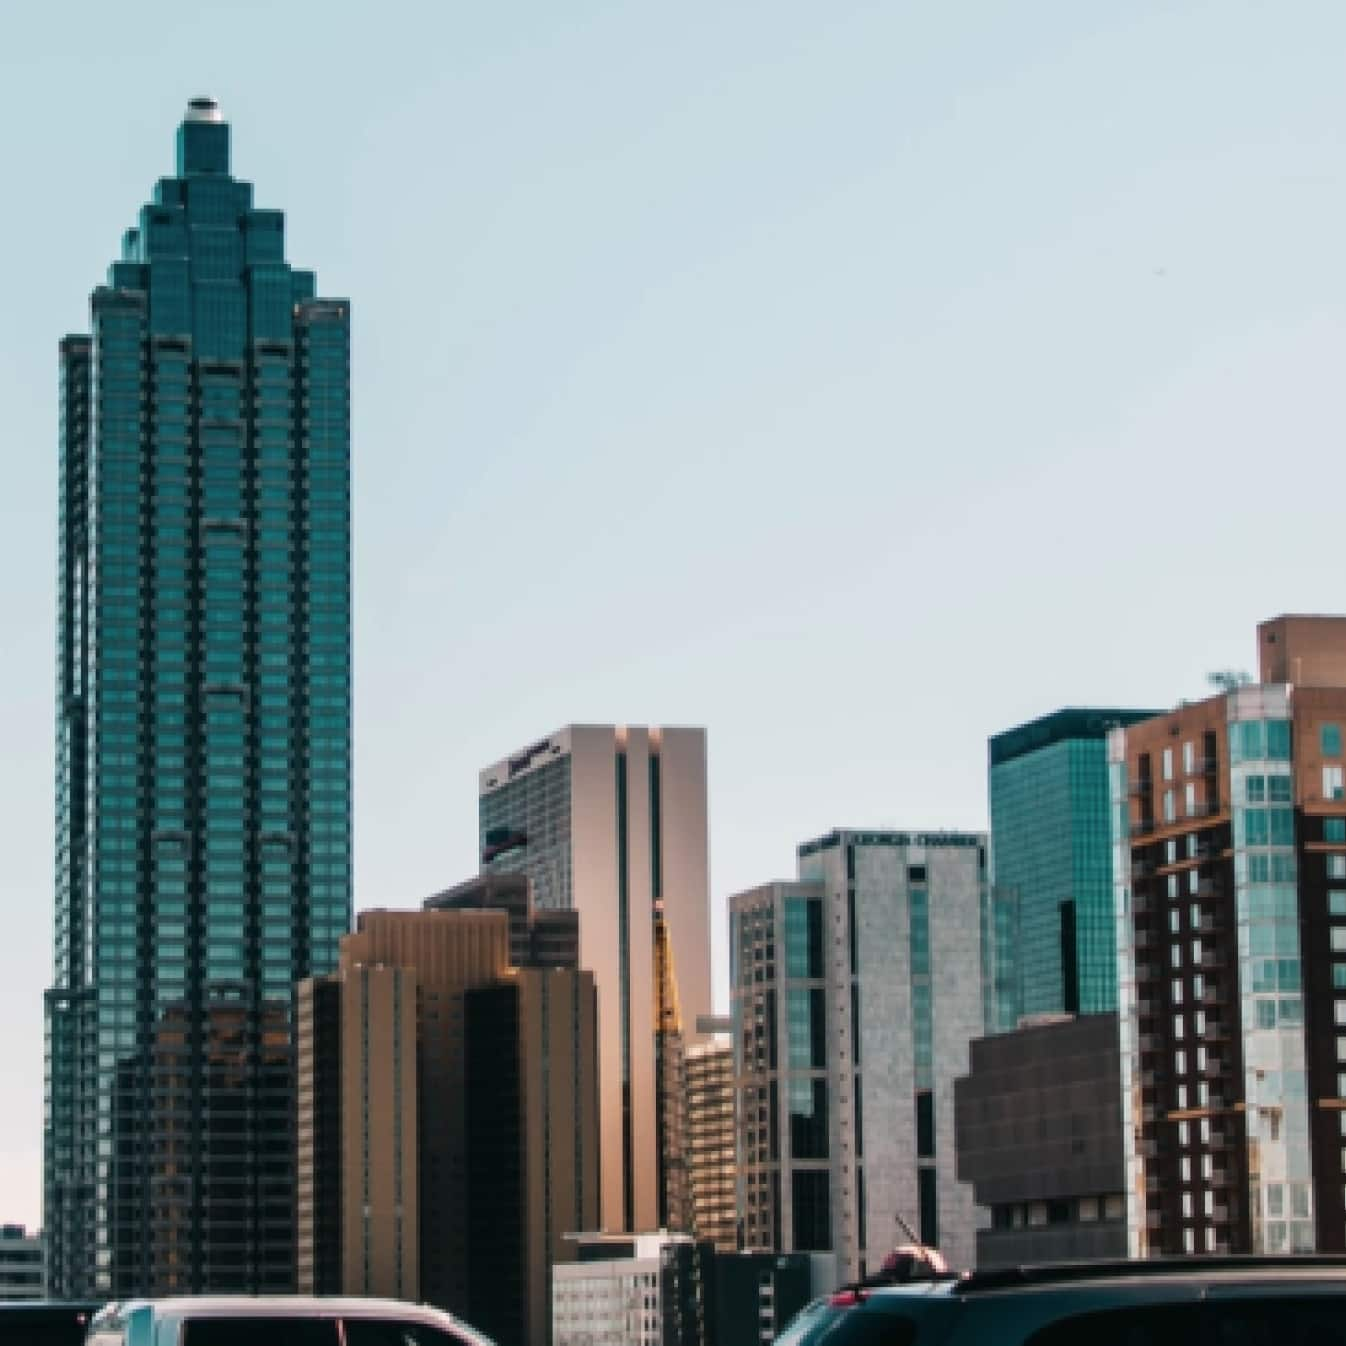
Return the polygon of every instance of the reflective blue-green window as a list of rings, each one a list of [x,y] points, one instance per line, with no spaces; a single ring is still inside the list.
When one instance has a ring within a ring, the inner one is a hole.
[[[792,978],[819,978],[823,976],[822,948],[822,908],[820,900],[791,897],[786,899],[784,918],[785,933],[786,975]]]
[[[826,1065],[825,992],[818,988],[789,988],[786,993],[788,1059],[790,1069],[806,1070],[823,1069]]]
[[[1267,721],[1245,721],[1229,724],[1229,737],[1231,761],[1235,766],[1245,761],[1269,760],[1274,761],[1289,761],[1291,748],[1291,726],[1288,720],[1271,720]]]
[[[1112,815],[1106,747],[1107,728],[1143,720],[1148,712],[1122,709],[1060,711],[991,739],[990,806],[994,851],[995,908],[1001,923],[1014,925],[1015,935],[996,942],[1009,965],[998,970],[992,1017],[998,1027],[1013,1026],[1020,1014],[1067,1011],[1090,1013],[1116,1009],[1116,937],[1111,847]],[[1073,959],[1065,958],[1066,943],[1073,943]]]

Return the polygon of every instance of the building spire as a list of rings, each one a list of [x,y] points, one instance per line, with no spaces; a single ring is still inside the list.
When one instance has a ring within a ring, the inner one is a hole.
[[[206,122],[211,123],[221,123],[224,119],[218,102],[210,96],[198,96],[189,100],[184,120],[190,123]]]
[[[212,175],[227,176],[230,170],[229,127],[216,100],[208,95],[190,98],[177,134],[177,176]]]

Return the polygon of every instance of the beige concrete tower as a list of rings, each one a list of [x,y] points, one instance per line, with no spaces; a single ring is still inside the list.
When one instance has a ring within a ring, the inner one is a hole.
[[[599,1160],[596,1001],[592,976],[586,970],[524,967],[497,985],[468,992],[465,999],[467,1142],[470,1159],[466,1221],[471,1231],[467,1266],[471,1292],[468,1320],[495,1342],[547,1346],[551,1338],[552,1265],[574,1258],[573,1231],[595,1228],[599,1219],[597,1169]]]
[[[307,979],[299,987],[297,1154],[298,1180],[298,1289],[307,1294],[365,1294],[412,1300],[420,1299],[417,1023],[417,980],[414,968],[354,965],[323,978]]]
[[[709,886],[705,731],[698,728],[570,726],[483,770],[478,781],[483,872],[524,872],[532,879],[538,908],[573,909],[580,913],[580,964],[594,973],[598,999],[603,1228],[610,1230],[647,1230],[667,1224],[672,1176],[684,1159],[660,1118],[656,1039],[660,1018],[656,980],[656,922],[662,922],[667,966],[671,971],[683,1025],[710,1011]]]
[[[364,912],[357,933],[344,939],[339,972],[302,983],[299,992],[298,1232],[300,1289],[311,1294],[369,1294],[427,1301],[454,1311],[498,1341],[543,1346],[549,1341],[550,1265],[568,1252],[567,1234],[598,1226],[599,1165],[596,992],[589,972],[557,964],[569,947],[573,964],[573,921],[531,921],[526,890],[513,934],[516,948],[539,962],[518,968],[508,965],[511,912],[502,908]]]
[[[418,1202],[418,1165],[416,1035],[417,1009],[415,969],[360,965],[342,970],[341,1038],[348,1049],[340,1084],[342,1115],[348,1120],[341,1137],[345,1197],[342,1212],[343,1284],[350,1293],[386,1295],[414,1301],[420,1298]]]
[[[418,1047],[421,1154],[421,1295],[428,1301],[465,1314],[468,1300],[466,1204],[467,1168],[465,1133],[463,997],[468,990],[493,984],[504,978],[509,965],[509,927],[506,912],[470,910],[421,912],[374,910],[360,913],[357,931],[342,939],[342,968],[375,965],[415,969],[420,1013]]]

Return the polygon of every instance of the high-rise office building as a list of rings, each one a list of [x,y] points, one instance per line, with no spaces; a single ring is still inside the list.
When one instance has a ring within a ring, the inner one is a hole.
[[[1115,919],[1113,909],[1106,737],[1110,729],[1149,717],[1151,711],[1071,708],[1056,712],[992,737],[989,743],[989,787],[993,882],[1011,900],[1017,916],[1013,1001],[995,1029],[1011,1029],[1020,1014],[1105,1012],[1116,1008]]]
[[[969,1043],[984,1032],[990,1008],[984,999],[985,921],[990,898],[984,834],[835,831],[799,848],[799,881],[771,883],[730,898],[732,989],[735,1031],[740,1206],[748,1249],[835,1254],[841,1277],[860,1277],[912,1233],[943,1250],[951,1265],[973,1265],[976,1220],[970,1187],[955,1180],[954,1082],[968,1070]]]
[[[684,1065],[686,1099],[685,1138],[692,1231],[697,1238],[712,1242],[719,1252],[733,1252],[738,1246],[738,1217],[735,1144],[733,1041],[727,1036],[692,1044],[686,1051]]]
[[[498,984],[469,991],[465,999],[467,1196],[469,1321],[501,1346],[550,1346],[553,1268],[570,1257],[569,1241],[576,1231],[593,1228],[599,1215],[599,1136],[596,992],[592,975],[583,969],[517,968]]]
[[[1225,691],[1110,735],[1118,925],[1122,1095],[1131,1253],[1346,1251],[1346,662],[1346,617],[1284,617],[1259,626],[1260,680],[1252,685],[1228,676]]]
[[[298,1288],[300,1293],[373,1295],[414,1301],[420,1299],[420,1183],[418,1031],[419,1001],[416,968],[352,963],[325,977],[307,979],[299,988],[298,1204]]]
[[[553,961],[554,948],[544,939],[538,965],[511,967],[508,950],[538,947],[516,919],[524,916],[511,889],[506,906],[362,912],[357,932],[343,941],[339,971],[300,985],[299,1096],[299,1263],[301,1292],[421,1298],[459,1314],[505,1346],[547,1346],[551,1266],[566,1255],[566,1235],[597,1223],[599,1179],[596,991],[591,973]]]
[[[466,1127],[464,997],[469,990],[495,984],[508,970],[508,916],[501,911],[403,911],[373,910],[360,913],[357,930],[342,943],[342,969],[378,965],[415,970],[419,1010],[417,1043],[420,1156],[420,1295],[428,1302],[465,1315],[469,1307]],[[364,1048],[342,1036],[343,1064]],[[346,1187],[342,1206],[358,1203],[358,1195]]]
[[[676,1130],[679,1039],[692,1037],[696,1016],[710,1012],[709,897],[705,733],[702,729],[571,726],[480,772],[479,803],[482,871],[528,875],[539,909],[572,909],[580,913],[580,964],[593,972],[599,997],[602,1179],[602,1226],[609,1231],[647,1230],[676,1224],[685,1205],[685,1160]]]
[[[254,205],[251,185],[230,175],[230,130],[212,99],[193,99],[177,134],[177,173],[159,181],[91,301],[91,333],[61,341],[55,969],[48,995],[44,1197],[53,1293],[93,1297],[206,1290],[285,1290],[294,1286],[293,1000],[299,978],[332,968],[351,910],[351,802],[348,303],[317,298],[314,275],[286,263],[282,213]]]

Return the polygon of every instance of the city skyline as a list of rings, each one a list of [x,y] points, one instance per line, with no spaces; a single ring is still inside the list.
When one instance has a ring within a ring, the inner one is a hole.
[[[1302,29],[1259,18],[1249,6],[1089,17],[1049,4],[1010,19],[883,14],[858,4],[813,17],[801,6],[643,21],[598,4],[557,15],[437,16],[409,5],[317,24],[315,10],[268,14],[277,41],[257,47],[245,23],[205,32],[178,8],[148,5],[156,45],[96,9],[26,17],[3,62],[13,181],[41,185],[41,207],[9,212],[0,236],[17,274],[0,341],[0,401],[10,418],[0,491],[0,572],[13,652],[0,679],[0,801],[14,929],[0,960],[7,1021],[15,1025],[14,1106],[0,1125],[0,1199],[7,1218],[36,1222],[41,993],[50,923],[50,671],[55,453],[53,340],[78,324],[90,278],[159,164],[163,133],[190,94],[215,92],[234,124],[261,198],[283,203],[335,292],[357,294],[357,742],[356,905],[409,904],[475,868],[474,771],[498,749],[579,720],[695,723],[708,727],[716,997],[724,999],[725,894],[790,870],[792,841],[843,821],[982,827],[986,737],[1069,703],[1157,705],[1200,694],[1209,668],[1253,665],[1246,630],[1276,611],[1338,610],[1331,492],[1268,511],[1267,473],[1327,480],[1344,421],[1333,390],[1344,292],[1336,250],[1346,206],[1334,142],[1343,96],[1327,59],[1344,16],[1309,4]],[[1162,646],[1125,660],[1115,631],[1141,592],[1220,555],[1233,578]],[[545,668],[495,657],[518,630],[565,653]],[[343,102],[292,73],[298,50],[363,96]],[[1201,520],[1154,513],[1156,473],[1173,501],[1202,498]],[[1169,530],[1162,558],[1136,560],[1142,528]],[[613,608],[632,614],[621,644],[601,629]],[[829,607],[844,646],[812,639]],[[442,302],[422,303],[424,274],[444,280]],[[1256,509],[1257,559],[1238,546]],[[1047,676],[1022,653],[1052,649]]]

